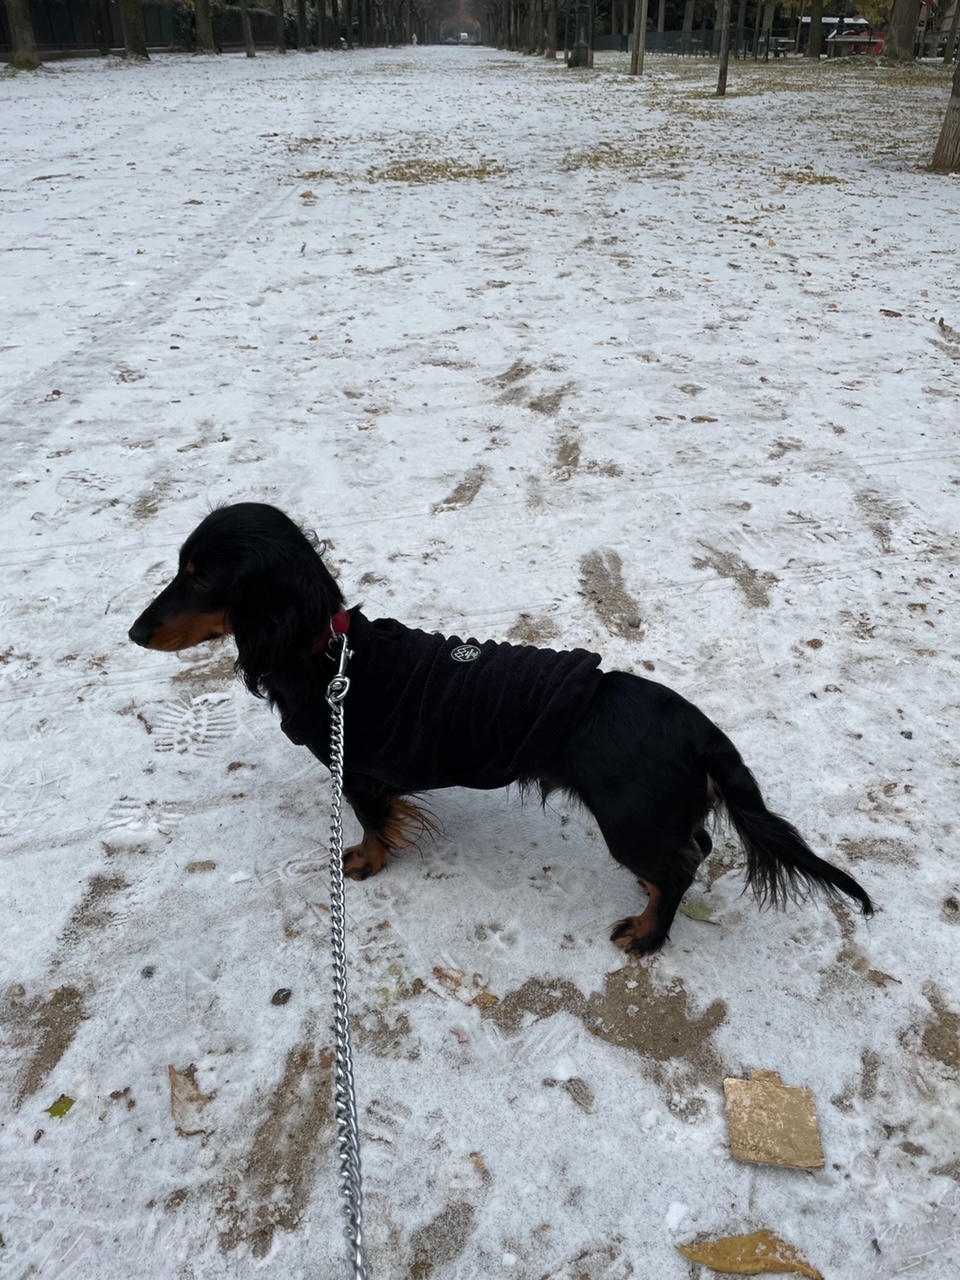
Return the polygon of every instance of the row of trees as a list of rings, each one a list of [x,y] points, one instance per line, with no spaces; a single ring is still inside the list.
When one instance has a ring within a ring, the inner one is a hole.
[[[556,59],[561,16],[569,66],[591,65],[596,6],[609,4],[610,31],[620,30],[647,33],[649,0],[485,0],[484,16],[480,24],[486,44]],[[437,40],[452,16],[465,26],[476,27],[470,0],[365,0],[296,0],[297,45],[311,48],[310,31],[322,47],[353,47],[355,33],[360,45],[409,44],[416,34],[421,41]],[[951,96],[932,164],[935,171],[960,172],[960,0],[955,0],[944,60],[956,59]],[[669,9],[683,4],[683,30],[691,31],[697,3],[708,6],[720,36],[715,51],[720,56],[719,95],[725,92],[733,0],[657,0],[657,30],[663,33]],[[913,61],[922,0],[893,0],[885,42],[885,57],[899,62]],[[40,65],[28,0],[5,0],[11,39],[13,66],[32,70]],[[148,59],[142,0],[119,0],[125,50],[129,57]],[[754,28],[771,30],[779,0],[737,0],[736,28],[742,30],[752,15]],[[213,0],[194,0],[196,48],[201,53],[215,52]],[[819,58],[824,0],[811,0],[811,30],[807,56]],[[287,42],[284,0],[274,0],[277,50],[286,52]],[[247,0],[239,0],[246,56],[256,56]],[[644,39],[635,39],[630,69],[634,75],[642,71]],[[878,0],[857,0],[874,5]]]
[[[721,0],[595,0],[586,17],[589,46],[595,31],[629,38],[636,30],[661,33],[681,30],[688,37],[697,27],[714,32],[713,53],[718,56],[724,27],[734,27],[739,35],[734,48],[744,48],[744,32],[772,32],[775,21],[788,24],[798,32],[802,16],[809,16],[809,39],[803,51],[810,57],[822,56],[825,0],[732,0],[725,20]],[[960,3],[944,0],[929,8],[919,0],[857,0],[853,7],[846,0],[826,1],[831,10],[855,9],[855,15],[888,32],[885,56],[894,61],[913,61],[918,49],[918,31],[928,43],[939,29],[946,48],[945,62],[953,62],[960,44]],[[485,42],[524,53],[556,56],[558,25],[561,42],[564,31],[577,30],[578,0],[485,0]]]
[[[301,49],[388,45],[410,43],[415,36],[422,42],[438,38],[443,6],[442,0],[292,0],[265,0],[262,10],[253,0],[237,0],[247,56],[256,56],[250,13],[256,7],[267,22],[265,10],[272,8],[276,49],[284,54],[292,41]],[[22,71],[36,69],[40,63],[28,0],[5,0],[12,49],[11,64]],[[216,18],[227,10],[223,0],[180,0],[193,26],[193,46],[199,54],[217,52]],[[118,0],[125,56],[148,61],[148,57],[142,0]]]
[[[409,43],[416,34],[421,42],[438,41],[448,29],[481,31],[484,42],[502,48],[555,57],[560,37],[568,51],[580,35],[591,50],[595,31],[622,35],[625,40],[635,30],[681,31],[688,37],[696,25],[714,32],[714,55],[719,53],[723,27],[735,25],[738,35],[735,50],[744,46],[743,31],[771,31],[778,12],[797,25],[809,2],[809,39],[805,52],[813,58],[821,55],[824,0],[732,0],[727,22],[723,20],[721,0],[475,0],[447,0],[295,0],[297,47],[339,47],[342,37],[347,46]],[[915,57],[920,13],[924,14],[923,31],[933,32],[939,17],[952,9],[950,28],[944,39],[946,63],[960,54],[960,0],[939,0],[939,14],[915,0],[855,0],[857,14],[886,29],[885,58],[907,62]],[[26,69],[39,65],[28,0],[6,0],[15,66]],[[195,19],[196,50],[210,53],[215,49],[213,11],[224,8],[224,0],[181,0],[181,7]],[[143,58],[147,56],[141,0],[118,0],[127,55]],[[285,0],[273,0],[277,49],[286,50],[293,9],[284,17]],[[253,57],[254,47],[247,0],[238,0],[247,52]]]
[[[525,54],[557,58],[559,0],[486,0],[486,25],[489,43]],[[960,0],[955,1],[945,44],[944,64],[955,63],[951,95],[932,163],[934,171],[960,173]],[[885,57],[897,63],[915,60],[922,0],[894,0],[885,40]],[[702,16],[711,9],[718,37],[714,50],[720,60],[717,95],[725,95],[732,21],[732,0],[700,0]],[[593,4],[585,20],[586,57],[578,56],[576,42],[584,37],[575,1],[565,0],[564,11],[569,66],[592,65]],[[779,0],[737,0],[736,29],[741,34],[752,16],[755,31],[771,31]],[[649,0],[620,0],[623,35],[648,31]],[[810,0],[811,29],[805,56],[820,59],[824,0]],[[642,72],[644,39],[634,38],[630,74]],[[691,32],[695,17],[697,0],[683,0],[683,31]],[[678,0],[657,0],[657,32],[664,32],[668,5]],[[611,32],[617,32],[617,0],[610,0]],[[570,25],[571,8],[576,16]]]

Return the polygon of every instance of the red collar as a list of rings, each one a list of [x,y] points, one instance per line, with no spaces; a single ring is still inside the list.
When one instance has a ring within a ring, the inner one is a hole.
[[[314,640],[311,649],[311,654],[316,655],[324,653],[335,635],[344,635],[349,632],[351,620],[350,615],[342,606],[323,633]]]

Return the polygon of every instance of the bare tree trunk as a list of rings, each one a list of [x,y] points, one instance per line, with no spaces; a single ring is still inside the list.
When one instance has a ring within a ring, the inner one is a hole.
[[[353,0],[343,0],[343,18],[345,29],[345,33],[346,49],[353,50]]]
[[[547,59],[555,60],[557,55],[558,10],[558,0],[547,0],[546,29],[546,46],[544,55]]]
[[[639,75],[643,74],[646,33],[648,14],[648,0],[636,0],[634,22],[634,47],[632,53],[630,68],[630,74]]]
[[[120,0],[120,9],[125,49],[125,56],[143,60],[150,60],[147,52],[144,19],[140,0]]]
[[[248,6],[248,0],[240,0],[241,18],[241,23],[246,54],[247,58],[254,58],[256,53],[251,23]]]
[[[690,55],[691,39],[694,17],[694,0],[686,0],[683,20],[681,50],[684,55]]]
[[[730,43],[731,5],[731,0],[721,0],[719,14],[719,20],[721,31],[721,37],[719,55],[719,67],[717,96],[721,97],[725,96],[727,83]]]
[[[196,23],[195,38],[195,52],[200,53],[215,53],[215,48],[213,36],[212,16],[210,0],[195,0],[195,19]]]
[[[303,50],[307,48],[308,42],[306,0],[297,0],[297,27],[298,49]]]
[[[915,40],[919,16],[920,0],[895,0],[887,30],[884,46],[884,58],[889,61],[902,62],[912,62],[914,58]]]
[[[806,57],[819,59],[822,49],[823,0],[811,0],[810,23],[810,34],[808,43],[805,53]]]
[[[745,28],[746,8],[747,0],[739,0],[737,22],[735,57],[745,56]]]
[[[957,38],[960,31],[960,0],[954,6],[951,24],[944,50],[944,65],[949,65],[951,61],[957,57]]]
[[[932,167],[934,171],[948,173],[960,172],[960,61],[958,61],[953,75],[951,96],[949,100],[939,139],[933,156]]]
[[[770,41],[773,24],[779,0],[764,0],[762,22],[762,31],[765,38],[764,45],[764,61],[767,62],[769,58]]]
[[[109,55],[112,36],[112,31],[110,20],[109,8],[105,0],[96,0],[90,9],[98,51],[103,57]]]
[[[922,58],[926,57],[926,46],[928,29],[929,11],[929,6],[925,5],[921,5],[920,16],[920,28],[917,40],[918,56]]]
[[[633,23],[633,45],[631,51],[629,74],[635,76],[640,73],[639,66],[640,56],[639,41],[640,19],[642,4],[642,0],[635,0]]]
[[[663,48],[663,37],[665,29],[665,12],[666,0],[659,0],[657,27],[658,38],[657,45],[657,52],[662,54]]]
[[[7,13],[10,32],[13,68],[24,70],[33,70],[38,68],[41,64],[37,51],[34,30],[28,0],[6,0]]]

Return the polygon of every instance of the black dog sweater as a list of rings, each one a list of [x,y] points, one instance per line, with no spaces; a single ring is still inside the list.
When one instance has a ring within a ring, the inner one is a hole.
[[[425,633],[391,619],[369,620],[356,608],[350,611],[348,668],[350,687],[344,701],[345,773],[364,774],[403,791],[433,790],[453,785],[490,790],[542,772],[558,757],[601,680],[600,656],[580,649],[567,652]],[[330,711],[325,699],[326,687],[336,670],[337,642],[313,659],[321,666],[319,690],[305,703],[293,707],[278,697],[283,731],[295,743],[306,746],[329,768],[330,760]]]

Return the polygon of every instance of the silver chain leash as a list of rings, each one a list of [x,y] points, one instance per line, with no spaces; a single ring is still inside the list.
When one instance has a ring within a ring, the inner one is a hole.
[[[350,655],[344,634],[337,673],[328,685],[326,699],[331,711],[331,747],[332,809],[330,841],[330,883],[335,1045],[335,1106],[340,1185],[346,1219],[345,1233],[350,1249],[350,1263],[354,1280],[367,1280],[362,1227],[362,1192],[358,1120],[354,1085],[347,990],[345,939],[345,890],[343,868],[342,802],[344,761],[344,724],[343,701],[351,685],[345,669]]]

